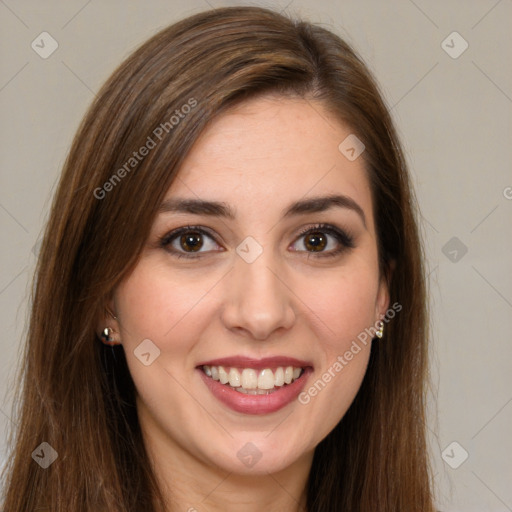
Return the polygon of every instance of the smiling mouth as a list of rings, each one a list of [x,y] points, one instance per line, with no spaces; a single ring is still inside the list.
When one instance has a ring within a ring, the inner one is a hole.
[[[234,390],[244,394],[253,395],[266,395],[271,394],[289,385],[301,377],[305,370],[301,367],[285,366],[287,367],[267,368],[259,370],[248,368],[242,368],[204,365],[199,367],[208,377]]]

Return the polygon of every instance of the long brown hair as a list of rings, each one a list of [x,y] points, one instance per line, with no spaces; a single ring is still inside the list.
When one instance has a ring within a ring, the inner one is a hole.
[[[59,512],[156,510],[161,498],[142,439],[134,399],[135,392],[122,347],[108,348],[99,342],[94,328],[112,291],[136,265],[158,207],[194,142],[212,119],[244,99],[269,92],[300,97],[320,103],[349,126],[366,147],[363,155],[372,190],[381,271],[389,277],[390,301],[403,307],[386,329],[384,339],[372,345],[368,369],[359,392],[344,418],[316,448],[307,490],[307,512],[361,511],[404,512],[433,510],[425,434],[425,386],[427,371],[427,316],[422,249],[418,232],[416,207],[404,158],[389,114],[374,81],[361,59],[343,40],[324,28],[258,7],[232,7],[196,14],[159,32],[122,63],[100,91],[76,134],[56,193],[40,254],[33,288],[31,317],[21,378],[23,385],[15,418],[19,424],[6,470],[5,512],[48,510]],[[51,466],[43,470],[29,455],[44,441],[59,453]],[[133,157],[142,146],[149,148],[144,157]]]

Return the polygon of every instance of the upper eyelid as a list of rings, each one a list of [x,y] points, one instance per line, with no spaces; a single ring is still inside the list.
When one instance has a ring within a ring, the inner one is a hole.
[[[161,239],[162,242],[173,239],[181,234],[189,232],[198,232],[208,236],[218,243],[216,240],[216,235],[212,234],[208,228],[201,226],[185,226],[178,228],[174,229],[166,233]]]

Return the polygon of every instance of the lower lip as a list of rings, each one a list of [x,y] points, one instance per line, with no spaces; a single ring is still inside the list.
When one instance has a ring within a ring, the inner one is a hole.
[[[239,392],[229,386],[214,380],[206,375],[201,369],[197,369],[206,385],[215,397],[224,404],[237,412],[248,414],[268,414],[279,410],[295,400],[304,387],[307,379],[312,372],[312,368],[308,367],[304,371],[301,376],[292,383],[284,386],[277,390],[267,395],[250,395]]]

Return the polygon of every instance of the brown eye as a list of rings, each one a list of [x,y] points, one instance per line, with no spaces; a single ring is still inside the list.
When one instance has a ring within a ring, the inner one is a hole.
[[[188,252],[189,250],[195,252],[199,250],[203,246],[202,235],[199,233],[189,233],[181,235],[180,240],[180,244],[181,248]]]
[[[222,251],[222,248],[216,243],[213,235],[208,232],[204,228],[193,226],[185,226],[170,233],[160,239],[160,243],[161,247],[174,256],[178,258],[197,258],[205,255],[205,253]]]
[[[317,224],[317,225],[307,228],[301,232],[297,243],[303,248],[294,250],[298,252],[304,252],[309,256],[313,253],[315,257],[332,257],[343,254],[342,253],[355,247],[354,238],[345,231],[329,224]]]
[[[318,232],[312,232],[307,235],[304,242],[306,249],[312,251],[316,252],[324,250],[327,244],[327,239],[324,233]]]

